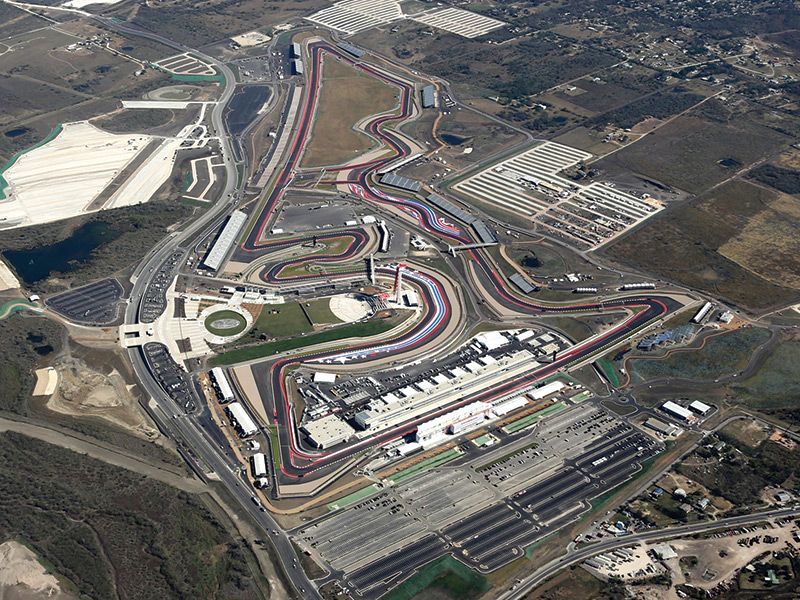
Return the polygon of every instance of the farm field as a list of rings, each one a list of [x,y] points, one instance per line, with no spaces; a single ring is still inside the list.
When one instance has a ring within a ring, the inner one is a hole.
[[[756,310],[793,301],[800,297],[799,263],[800,239],[793,233],[800,224],[800,203],[795,199],[743,181],[732,181],[688,204],[682,204],[659,214],[639,228],[602,251],[605,255],[617,261],[697,289],[721,296],[740,306]]]
[[[357,157],[372,148],[374,143],[367,135],[354,129],[357,123],[369,116],[392,110],[397,104],[397,90],[372,77],[358,71],[345,64],[326,57],[323,62],[321,90],[319,94],[317,113],[311,132],[311,138],[302,160],[302,167],[314,167],[341,164]]]

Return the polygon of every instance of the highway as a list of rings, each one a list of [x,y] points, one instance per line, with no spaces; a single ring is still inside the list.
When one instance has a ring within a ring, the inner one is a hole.
[[[772,519],[793,518],[800,516],[800,508],[792,507],[721,519],[711,522],[687,525],[657,530],[652,530],[599,542],[571,552],[546,564],[524,579],[513,588],[498,596],[498,600],[518,600],[559,571],[588,559],[593,556],[641,542],[653,542],[751,525]]]
[[[186,447],[195,460],[195,466],[199,472],[205,472],[207,468],[214,472],[240,505],[240,509],[265,531],[265,539],[271,540],[281,563],[281,567],[297,593],[306,598],[322,598],[303,570],[297,564],[295,551],[289,539],[271,516],[253,503],[249,484],[240,477],[238,461],[221,448],[210,432],[200,424],[200,414],[184,414],[184,410],[157,383],[140,348],[132,348],[127,352],[138,380],[156,405],[149,405],[151,414],[165,433]],[[181,246],[197,235],[208,233],[216,229],[236,205],[241,191],[237,187],[239,165],[235,162],[224,120],[225,109],[234,91],[236,83],[234,73],[224,64],[214,58],[153,33],[126,26],[117,21],[100,17],[92,17],[107,27],[120,32],[153,40],[183,52],[189,51],[213,65],[224,75],[225,85],[220,97],[211,112],[212,126],[219,139],[226,172],[226,184],[219,201],[200,217],[179,232],[172,235],[148,254],[136,269],[132,278],[134,284],[125,313],[125,324],[139,323],[144,294],[154,275],[175,251],[189,252]],[[247,181],[244,175],[240,181]]]

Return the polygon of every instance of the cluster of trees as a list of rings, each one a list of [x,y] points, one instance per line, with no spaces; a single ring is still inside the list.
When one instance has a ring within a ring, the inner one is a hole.
[[[749,175],[752,179],[788,194],[800,194],[800,171],[795,170],[782,167],[771,164],[764,164],[752,170]]]

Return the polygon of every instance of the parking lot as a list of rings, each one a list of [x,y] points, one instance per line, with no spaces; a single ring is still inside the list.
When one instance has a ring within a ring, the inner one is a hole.
[[[160,266],[157,273],[152,278],[144,293],[140,318],[140,322],[145,323],[152,323],[164,312],[167,303],[166,296],[166,292],[173,280],[183,258],[185,250],[178,249]]]
[[[651,198],[640,198],[616,189],[613,183],[593,182],[585,185],[561,175],[564,171],[579,172],[592,155],[581,150],[552,142],[545,142],[477,173],[454,185],[453,189],[467,196],[528,218],[542,227],[548,234],[559,237],[584,250],[601,246],[630,228],[637,225],[663,208],[661,203]]]
[[[110,278],[98,281],[82,287],[59,294],[45,301],[46,306],[70,320],[74,322],[97,325],[108,324],[116,320],[118,315],[118,304],[124,293],[123,288],[117,279]]]
[[[162,388],[187,412],[195,411],[196,406],[191,389],[191,384],[184,370],[173,360],[165,345],[158,343],[152,342],[144,345],[143,350],[148,366],[155,376]]]
[[[583,402],[542,421],[535,430],[511,435],[495,432],[502,440],[489,452],[469,451],[460,459],[378,491],[374,495],[292,532],[299,544],[332,568],[344,586],[353,588],[372,599],[412,574],[418,567],[446,553],[483,572],[492,571],[522,555],[524,549],[587,510],[590,499],[624,482],[638,470],[640,463],[663,449],[656,441],[600,407]]]
[[[215,69],[209,64],[188,53],[184,53],[163,59],[155,63],[158,66],[169,72],[180,75],[200,75],[213,76],[217,74]]]
[[[461,9],[451,7],[432,11],[413,17],[414,21],[440,29],[468,38],[477,38],[505,25],[503,21]]]

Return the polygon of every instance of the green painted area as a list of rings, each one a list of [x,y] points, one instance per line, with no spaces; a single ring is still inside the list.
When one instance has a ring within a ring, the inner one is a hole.
[[[269,432],[271,452],[272,454],[273,465],[279,468],[282,463],[280,451],[280,441],[277,427],[273,425],[268,425],[267,427]]]
[[[385,596],[383,600],[412,600],[428,589],[433,593],[430,597],[443,598],[451,598],[455,600],[471,600],[479,597],[489,590],[491,586],[488,580],[451,556],[447,555],[429,563],[417,571],[417,573]]]
[[[371,495],[380,488],[375,484],[371,484],[339,499],[326,505],[329,511],[335,511],[355,503]]]
[[[181,204],[194,207],[205,208],[209,208],[209,202],[201,201],[188,198],[181,198],[179,201]]]
[[[384,333],[394,327],[396,323],[389,320],[372,320],[335,328],[304,336],[283,340],[265,343],[260,345],[236,349],[221,354],[215,357],[210,361],[212,365],[230,365],[246,361],[267,357],[279,353],[329,342],[357,337],[368,337]]]
[[[586,400],[592,396],[592,392],[588,390],[585,390],[573,396],[569,399],[575,404],[580,403]]]
[[[47,136],[40,141],[26,149],[18,152],[11,156],[7,162],[0,168],[0,200],[6,199],[5,190],[8,186],[7,180],[3,177],[3,173],[13,166],[20,157],[29,152],[40,147],[54,139],[62,130],[62,125],[58,124]]]
[[[13,300],[5,303],[0,307],[0,320],[7,318],[18,312],[25,310],[37,313],[43,312],[43,309],[35,304],[26,300]]]
[[[512,422],[502,428],[504,432],[512,434],[533,426],[541,419],[548,416],[561,411],[568,406],[563,402],[558,402],[550,406],[535,413]]]
[[[601,358],[596,361],[596,365],[599,367],[603,374],[612,386],[618,387],[620,383],[619,376],[613,364],[605,358]]]
[[[473,439],[473,443],[480,447],[484,446],[492,442],[494,439],[491,435],[485,434]]]
[[[229,310],[221,310],[213,313],[207,317],[204,323],[205,328],[214,335],[224,336],[232,336],[243,332],[247,325],[245,318],[235,311]],[[214,326],[214,323],[223,320],[228,320],[235,321],[234,325],[222,327]]]
[[[181,192],[185,193],[194,183],[194,179],[191,170],[188,170],[185,174],[182,181],[180,188]]]
[[[422,473],[447,463],[463,455],[458,449],[451,449],[414,465],[406,469],[402,470],[387,478],[390,481],[396,484]]]

